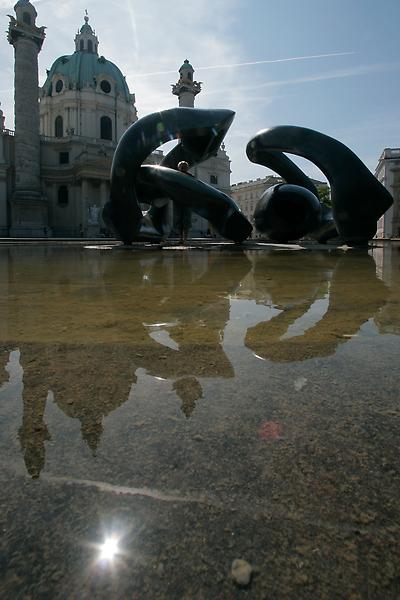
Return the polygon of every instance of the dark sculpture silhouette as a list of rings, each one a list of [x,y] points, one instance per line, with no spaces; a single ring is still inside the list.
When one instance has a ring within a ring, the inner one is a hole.
[[[316,229],[320,225],[321,211],[321,206],[316,195],[304,187],[288,184],[278,184],[267,189],[263,194],[257,204],[254,214],[254,220],[257,230],[267,234],[270,239],[279,242],[284,242],[297,239]]]
[[[110,200],[104,207],[103,218],[107,225],[112,228],[126,245],[140,238],[141,234],[163,237],[168,236],[167,202],[169,197],[179,204],[188,206],[195,212],[206,218],[221,235],[239,243],[250,235],[252,227],[239,208],[231,198],[211,186],[176,171],[176,165],[184,159],[192,166],[216,154],[234,117],[234,112],[222,109],[210,110],[187,108],[175,108],[146,116],[130,126],[121,139],[116,150],[112,164]],[[165,157],[162,166],[142,166],[143,161],[159,146],[173,139],[179,139],[180,143]],[[140,202],[154,204],[143,217]]]
[[[325,175],[330,183],[331,189],[334,222],[340,236],[348,245],[365,245],[375,235],[377,221],[391,205],[393,201],[390,194],[352,151],[340,142],[328,136],[310,129],[293,126],[278,126],[270,129],[262,130],[251,139],[247,146],[247,155],[251,161],[268,166],[275,162],[278,171],[284,176],[285,170],[289,177],[291,183],[297,183],[293,178],[305,181],[300,173],[296,173],[288,162],[281,158],[280,152],[286,152],[301,156],[315,163]],[[292,201],[296,200],[295,194]],[[308,184],[304,187],[310,188]]]

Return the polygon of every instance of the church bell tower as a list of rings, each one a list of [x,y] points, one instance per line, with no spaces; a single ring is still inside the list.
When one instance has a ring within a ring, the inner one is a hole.
[[[9,15],[8,41],[14,48],[15,59],[14,78],[15,100],[15,188],[11,203],[11,224],[10,235],[18,236],[43,237],[47,230],[47,205],[41,191],[40,172],[40,154],[38,84],[38,55],[41,49],[45,36],[44,27],[36,27],[37,12],[29,0],[19,0],[14,7],[16,18]]]
[[[172,94],[178,96],[180,107],[188,107],[193,108],[195,97],[201,90],[201,82],[193,81],[194,70],[192,66],[187,59],[186,59],[179,70],[180,77],[177,83],[172,86]]]

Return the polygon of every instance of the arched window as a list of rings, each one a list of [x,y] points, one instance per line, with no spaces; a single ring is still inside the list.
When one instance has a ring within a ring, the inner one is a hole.
[[[63,206],[67,206],[69,201],[68,192],[68,187],[64,185],[63,185],[59,187],[58,192],[58,205]]]
[[[112,140],[112,123],[111,118],[107,117],[108,116],[103,116],[102,118],[101,116],[100,129],[100,135],[101,139],[110,140]]]
[[[31,15],[29,13],[25,12],[23,14],[23,22],[28,25],[31,25]]]
[[[63,120],[62,116],[57,116],[55,120],[55,136],[58,137],[63,137]]]
[[[80,42],[80,51],[83,51],[84,49],[84,40],[81,39]]]
[[[192,80],[192,72],[189,71],[188,74],[188,78],[191,82]]]
[[[93,44],[91,40],[88,40],[88,52],[91,52],[92,54],[93,50]]]

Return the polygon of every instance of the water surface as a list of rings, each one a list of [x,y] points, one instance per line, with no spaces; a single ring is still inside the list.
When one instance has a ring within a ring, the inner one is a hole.
[[[0,248],[0,499],[0,595],[7,598],[234,598],[246,595],[253,598],[400,598],[399,456],[400,254],[396,245],[367,251],[162,251],[18,246]],[[254,569],[251,585],[245,590],[237,589],[229,574],[234,558],[246,559]]]

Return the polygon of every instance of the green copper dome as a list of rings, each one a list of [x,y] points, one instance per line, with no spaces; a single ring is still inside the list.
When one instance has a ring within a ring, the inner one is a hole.
[[[128,86],[122,73],[116,65],[102,56],[100,58],[97,54],[84,51],[76,51],[74,54],[60,57],[54,62],[48,74],[43,87],[46,96],[52,96],[54,92],[52,84],[56,75],[66,79],[65,84],[71,89],[75,89],[80,90],[86,87],[91,87],[95,89],[103,76],[114,80],[117,92],[124,97],[127,102],[131,100]]]

